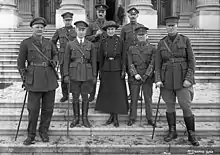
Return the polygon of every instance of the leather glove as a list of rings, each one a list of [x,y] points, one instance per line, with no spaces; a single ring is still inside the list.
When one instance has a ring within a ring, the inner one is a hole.
[[[53,67],[56,67],[58,63],[57,61],[53,60],[50,61]]]
[[[143,75],[143,82],[145,82],[148,78],[148,76],[147,75]]]
[[[190,81],[186,80],[184,80],[183,85],[183,87],[187,87],[186,88],[191,86],[192,85]]]
[[[121,79],[124,79],[125,77],[125,71],[122,71],[121,74]]]
[[[160,81],[156,83],[156,88],[159,88],[164,87],[163,83]]]
[[[136,80],[142,80],[141,76],[138,74],[137,74],[134,76]]]
[[[69,76],[65,76],[64,79],[64,83],[69,83],[70,81]]]
[[[26,90],[26,87],[25,82],[24,80],[21,87],[25,90]]]

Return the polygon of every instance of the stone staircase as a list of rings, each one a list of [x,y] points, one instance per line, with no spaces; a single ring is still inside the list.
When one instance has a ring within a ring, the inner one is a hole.
[[[179,32],[188,36],[191,40],[192,44],[196,57],[197,62],[196,67],[196,82],[220,82],[220,73],[219,69],[220,65],[220,30],[200,30],[188,28],[179,28]],[[20,42],[27,37],[31,36],[31,32],[30,28],[26,27],[22,27],[14,30],[12,29],[0,29],[0,82],[13,81],[20,81],[20,77],[16,68],[16,59],[18,54],[19,46]],[[156,45],[160,39],[166,35],[166,31],[164,28],[162,28],[149,30],[149,36],[150,42]],[[50,39],[52,35],[55,31],[55,28],[53,26],[49,26],[46,29],[45,36]],[[120,29],[117,32],[119,35]]]
[[[202,83],[195,85],[195,95],[192,107],[196,121],[196,135],[200,143],[199,147],[192,147],[187,140],[187,136],[185,126],[182,115],[182,111],[178,105],[176,106],[177,110],[177,124],[178,138],[168,143],[164,142],[163,137],[166,133],[167,127],[165,112],[165,104],[162,99],[158,116],[157,127],[155,131],[155,135],[153,140],[151,139],[152,127],[147,125],[145,115],[144,105],[143,103],[142,120],[140,122],[141,112],[141,105],[139,101],[138,105],[138,114],[137,121],[131,128],[126,125],[128,119],[128,115],[120,115],[119,117],[120,127],[116,128],[111,125],[105,126],[103,125],[110,115],[98,112],[94,110],[95,102],[90,103],[89,115],[88,117],[93,126],[92,128],[85,128],[80,125],[74,128],[70,128],[69,132],[69,136],[67,136],[67,119],[71,120],[73,115],[71,105],[69,110],[70,114],[68,118],[68,102],[60,103],[59,100],[61,96],[61,88],[59,87],[56,92],[55,107],[49,132],[50,138],[50,143],[43,143],[37,134],[35,145],[25,146],[22,143],[26,137],[26,133],[28,113],[25,107],[17,141],[14,141],[16,131],[23,103],[22,103],[25,92],[21,88],[21,83],[17,82],[1,91],[0,92],[0,155],[10,155],[14,154],[19,155],[55,155],[59,154],[68,155],[120,155],[131,155],[137,154],[144,155],[149,154],[190,155],[199,154],[216,155],[220,154],[220,122],[220,113],[219,94],[220,86],[213,83],[202,84]],[[156,108],[158,99],[159,91],[154,88],[153,101],[153,114],[155,117]]]

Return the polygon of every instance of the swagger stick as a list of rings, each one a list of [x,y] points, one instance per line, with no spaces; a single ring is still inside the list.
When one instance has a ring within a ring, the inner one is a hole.
[[[23,114],[24,109],[27,96],[28,91],[26,90],[23,104],[22,109],[20,116],[19,122],[16,133],[15,140],[16,142],[18,134],[21,122]]]
[[[67,137],[69,137],[69,109],[70,105],[69,107],[70,101],[70,94],[69,96],[70,92],[70,82],[69,80],[68,87],[68,103],[67,116]]]
[[[157,118],[159,110],[160,101],[161,97],[161,90],[160,92],[157,106],[156,114],[154,122],[153,130],[152,135],[152,139],[153,139],[155,131]]]

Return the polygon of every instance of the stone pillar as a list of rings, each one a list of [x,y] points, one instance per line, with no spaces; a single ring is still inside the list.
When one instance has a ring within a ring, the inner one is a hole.
[[[20,1],[18,7],[19,12],[21,17],[22,17],[22,24],[20,25],[25,26],[29,26],[29,22],[31,21],[33,17],[32,10],[32,0],[18,0]]]
[[[74,14],[73,17],[73,24],[75,21],[82,20],[86,20],[86,14],[83,1],[85,0],[62,0],[62,4],[61,2],[60,7],[57,11],[56,9],[56,28],[60,28],[60,27],[64,26],[63,19],[61,16],[61,14],[68,11],[68,12],[72,12]]]
[[[17,28],[19,25],[21,21],[21,17],[20,19],[17,8],[18,0],[0,0],[0,22],[1,20],[0,28]]]
[[[143,24],[147,27],[151,29],[153,29],[157,28],[157,11],[153,9],[153,4],[152,6],[151,0],[132,0],[129,5],[128,8],[134,7],[138,9],[139,11],[139,16],[137,21],[142,24]]]
[[[218,0],[197,0],[196,10],[192,16],[191,23],[194,27],[202,29],[220,29],[220,1]]]

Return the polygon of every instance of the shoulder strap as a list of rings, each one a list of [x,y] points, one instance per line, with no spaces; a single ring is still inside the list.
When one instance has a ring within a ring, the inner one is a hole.
[[[165,40],[163,40],[164,43],[169,52],[172,53],[172,52],[168,46]]]

